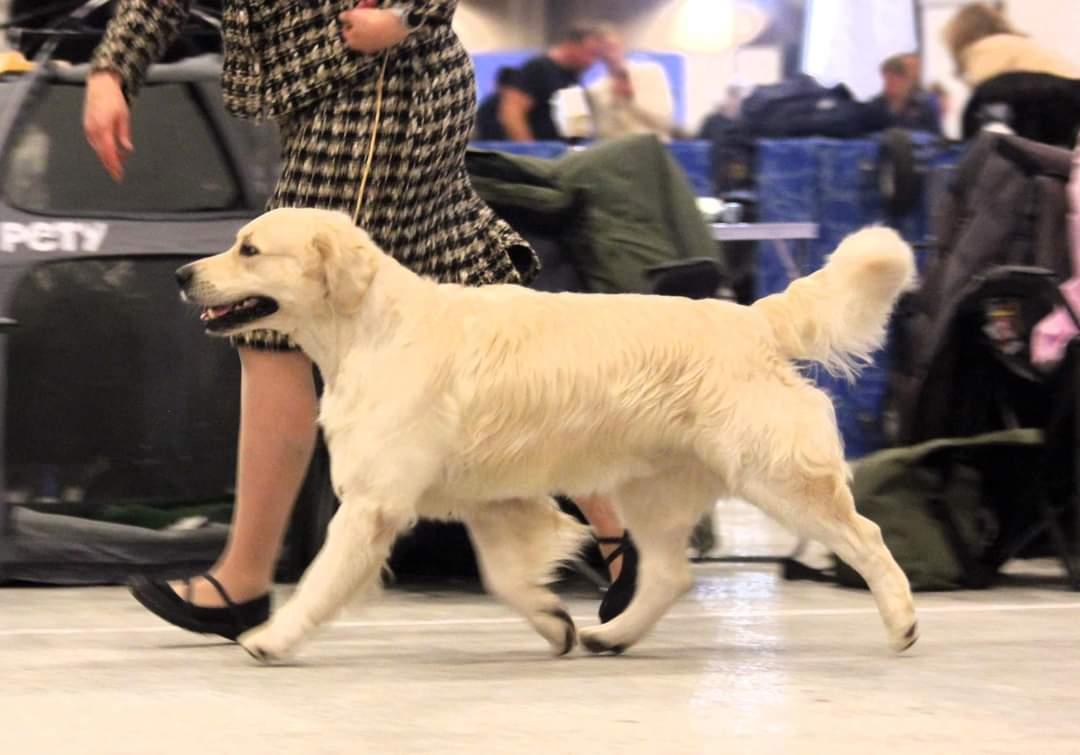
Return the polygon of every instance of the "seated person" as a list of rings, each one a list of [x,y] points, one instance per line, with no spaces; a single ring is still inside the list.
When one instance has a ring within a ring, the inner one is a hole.
[[[560,90],[579,85],[582,75],[602,57],[606,43],[606,31],[597,25],[581,24],[573,27],[562,37],[561,41],[544,54],[525,63],[501,95],[498,111],[500,123],[511,141],[523,142],[564,140],[564,136],[556,124],[553,115],[553,99]]]
[[[639,134],[652,134],[667,142],[683,135],[674,121],[674,99],[666,73],[660,64],[650,61],[627,61],[622,41],[614,30],[606,29],[603,60],[607,68],[607,74],[584,90],[574,88],[559,92],[557,108],[564,133],[573,137],[607,139]]]
[[[501,98],[507,88],[513,85],[517,71],[509,66],[499,67],[496,76],[496,90],[481,101],[478,107],[476,125],[473,138],[483,141],[508,141],[509,137],[499,118],[499,111]]]
[[[908,54],[892,56],[882,64],[883,92],[869,104],[879,111],[878,123],[885,127],[894,127],[939,134],[942,130],[940,111],[934,98],[919,86],[917,57]]]

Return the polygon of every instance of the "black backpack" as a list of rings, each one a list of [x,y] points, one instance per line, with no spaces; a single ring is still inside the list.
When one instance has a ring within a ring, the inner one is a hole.
[[[889,124],[882,122],[878,109],[854,99],[849,89],[843,85],[827,88],[808,75],[800,75],[781,83],[759,87],[743,102],[740,119],[742,128],[754,138],[791,138],[817,136],[846,139],[859,137],[885,128]]]

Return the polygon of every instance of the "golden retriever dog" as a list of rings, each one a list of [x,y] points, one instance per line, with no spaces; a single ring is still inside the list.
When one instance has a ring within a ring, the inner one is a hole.
[[[246,651],[264,662],[284,658],[353,596],[379,582],[380,570],[396,537],[421,517],[459,519],[470,531],[486,587],[527,619],[558,655],[571,651],[578,638],[591,653],[622,652],[640,640],[693,583],[684,548],[694,524],[719,497],[744,497],[798,532],[824,544],[863,575],[874,595],[892,648],[902,652],[918,639],[909,582],[886,548],[878,527],[856,513],[832,402],[797,369],[797,362],[815,361],[838,373],[852,375],[881,343],[894,302],[915,277],[912,251],[892,230],[866,229],[844,240],[824,268],[751,306],[659,296],[538,293],[512,284],[477,288],[440,284],[416,275],[384,253],[344,213],[280,208],[244,226],[231,250],[180,268],[177,274],[186,299],[200,307],[208,332],[224,336],[262,327],[286,333],[315,361],[326,384],[319,417],[330,452],[332,481],[341,503],[322,549],[289,601],[266,623],[239,638]],[[641,554],[636,594],[626,611],[609,623],[577,631],[558,597],[546,586],[557,564],[574,556],[588,532],[553,503],[551,493],[611,495]]]

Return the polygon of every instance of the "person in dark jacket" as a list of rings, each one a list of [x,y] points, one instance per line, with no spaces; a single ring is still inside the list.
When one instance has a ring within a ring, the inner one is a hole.
[[[478,108],[475,135],[475,139],[483,141],[508,141],[509,137],[499,118],[499,110],[501,98],[508,87],[513,86],[516,79],[517,71],[510,66],[499,67],[496,76],[496,90],[481,101]]]
[[[869,103],[876,112],[877,120],[883,127],[895,127],[937,134],[942,132],[941,114],[934,97],[920,87],[917,56],[906,54],[890,57],[880,66],[883,80],[883,92]]]

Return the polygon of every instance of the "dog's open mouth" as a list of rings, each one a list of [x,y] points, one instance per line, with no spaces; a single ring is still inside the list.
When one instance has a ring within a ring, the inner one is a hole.
[[[233,303],[204,307],[200,317],[208,332],[217,332],[231,330],[245,325],[275,313],[278,309],[278,303],[269,297],[253,296]]]

